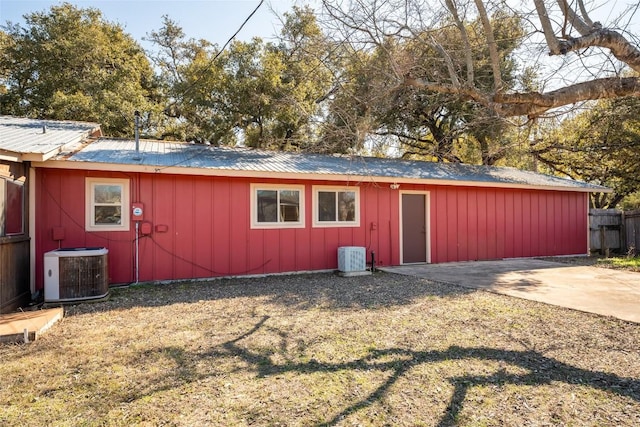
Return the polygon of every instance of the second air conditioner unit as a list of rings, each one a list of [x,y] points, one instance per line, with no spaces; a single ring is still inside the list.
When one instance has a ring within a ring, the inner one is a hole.
[[[366,270],[366,249],[363,247],[347,246],[338,248],[338,273],[345,276],[352,275],[358,275],[367,274],[371,273]]]

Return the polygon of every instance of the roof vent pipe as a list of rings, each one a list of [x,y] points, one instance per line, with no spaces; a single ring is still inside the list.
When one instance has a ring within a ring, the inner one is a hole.
[[[134,160],[140,160],[139,149],[139,125],[140,113],[137,109],[134,113],[135,121],[134,131],[135,137],[135,147],[136,153],[134,157]]]

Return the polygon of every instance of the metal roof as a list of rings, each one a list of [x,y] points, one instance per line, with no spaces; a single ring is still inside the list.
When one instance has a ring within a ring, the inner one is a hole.
[[[66,121],[41,120],[8,116],[0,116],[0,157],[12,161],[21,161],[30,160],[39,161],[46,160],[55,155],[62,149],[81,142],[100,130],[100,125],[95,123]]]
[[[105,169],[105,163],[118,165],[117,170],[190,174],[197,175],[229,175],[259,177],[298,178],[362,181],[434,183],[442,184],[505,187],[528,187],[602,192],[610,190],[605,187],[578,181],[511,168],[381,158],[264,151],[242,148],[225,148],[195,144],[146,140],[139,140],[139,154],[135,150],[135,141],[101,138],[85,146],[76,152],[66,156],[60,155],[56,158],[63,161],[58,167],[91,168]]]

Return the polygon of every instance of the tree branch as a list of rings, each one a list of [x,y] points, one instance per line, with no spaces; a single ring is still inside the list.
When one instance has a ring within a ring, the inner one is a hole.
[[[550,55],[556,55],[560,54],[560,45],[559,41],[556,37],[545,5],[543,0],[534,0],[535,5],[538,16],[540,20],[547,44],[550,50]]]
[[[474,0],[479,13],[480,19],[482,23],[487,41],[493,74],[494,84],[494,92],[500,92],[503,86],[501,77],[500,60],[493,32],[493,28],[488,16],[482,0]]]
[[[640,49],[634,46],[623,36],[616,31],[602,28],[598,28],[593,30],[588,34],[578,38],[573,38],[559,42],[559,54],[563,55],[569,52],[592,47],[599,47],[609,49],[616,58],[622,62],[626,63],[629,67],[640,73]]]
[[[498,93],[488,96],[472,88],[456,86],[439,83],[427,82],[421,79],[406,77],[404,81],[405,85],[424,90],[445,94],[452,94],[475,101],[484,106],[491,108],[503,117],[524,116],[531,118],[538,116],[551,109],[584,101],[629,96],[640,96],[640,77],[630,77],[620,78],[616,77],[597,79],[572,85],[546,93],[533,92],[521,93]]]
[[[579,83],[546,93],[531,92],[527,93],[495,94],[493,98],[494,102],[503,106],[499,112],[504,116],[524,116],[535,117],[551,109],[584,101],[629,96],[640,96],[640,77],[630,77],[622,78],[612,77],[593,80]]]
[[[455,24],[459,31],[463,42],[465,55],[465,59],[467,70],[467,80],[466,84],[470,87],[474,87],[474,66],[471,46],[466,28],[459,16],[456,5],[453,0],[445,0],[446,5],[454,20]]]

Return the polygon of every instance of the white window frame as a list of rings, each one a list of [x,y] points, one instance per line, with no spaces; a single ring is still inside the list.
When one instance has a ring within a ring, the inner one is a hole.
[[[360,227],[360,187],[352,186],[312,186],[313,196],[313,227],[321,228],[336,227]],[[337,192],[355,192],[355,216],[353,221],[320,221],[319,218],[320,211],[319,210],[319,192],[336,192],[336,202],[337,200]]]
[[[85,205],[86,214],[85,227],[86,231],[96,232],[97,231],[130,231],[130,199],[129,195],[130,191],[129,179],[105,178],[91,177],[86,179],[85,186],[86,190]],[[122,188],[121,199],[121,224],[95,224],[95,208],[96,206],[94,194],[94,190],[97,185],[118,185]]]
[[[250,184],[250,189],[251,193],[250,200],[251,229],[292,228],[305,228],[305,185],[277,184]],[[258,222],[258,203],[257,199],[259,190],[277,191],[284,190],[297,190],[299,193],[299,221],[293,222],[286,222],[282,221],[272,222]]]

